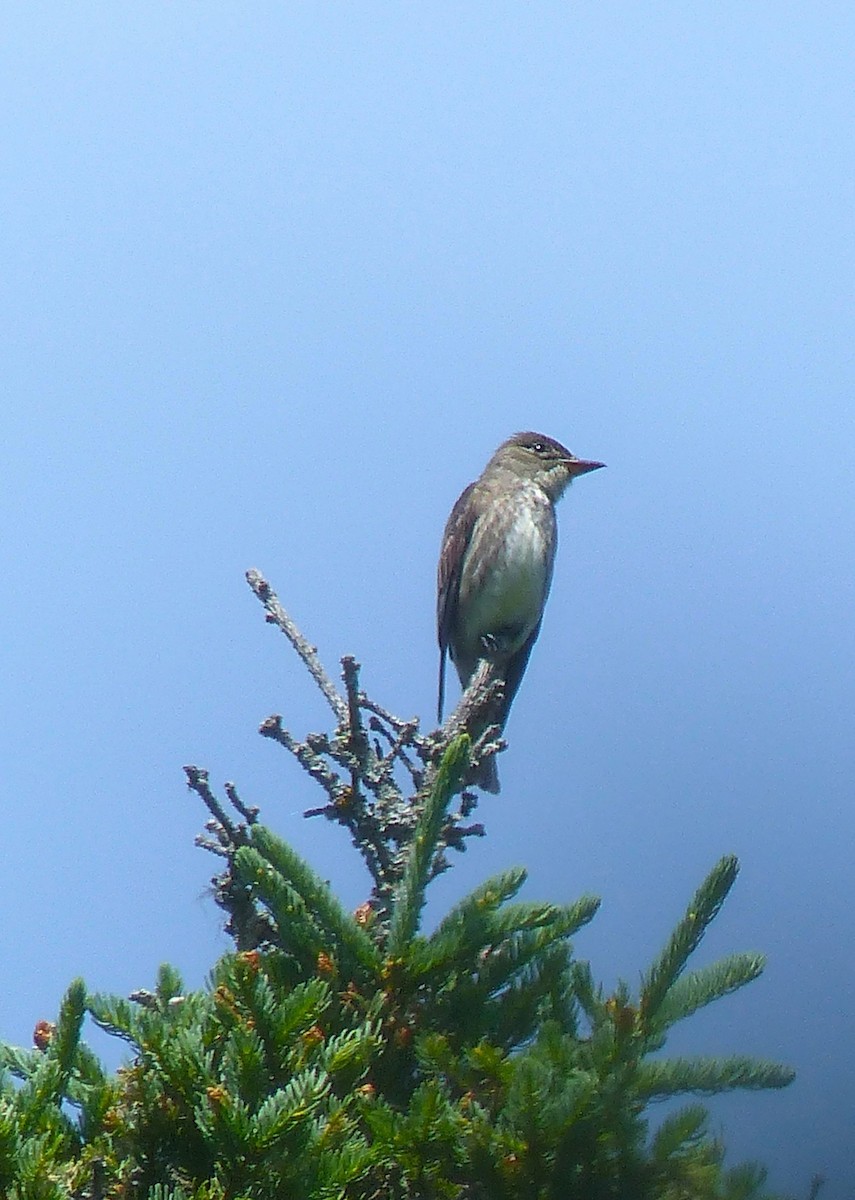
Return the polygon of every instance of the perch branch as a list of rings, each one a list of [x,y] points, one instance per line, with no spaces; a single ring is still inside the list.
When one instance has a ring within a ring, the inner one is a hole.
[[[373,881],[371,905],[379,917],[402,877],[416,826],[432,794],[440,761],[451,742],[465,731],[471,738],[469,781],[476,778],[481,763],[504,748],[501,732],[504,681],[496,664],[481,661],[455,709],[441,728],[421,735],[418,719],[401,720],[360,689],[360,665],[351,655],[342,657],[343,692],[336,687],[316,653],[281,604],[266,579],[255,569],[245,575],[250,587],[264,607],[267,621],[277,626],[288,639],[334,713],[336,728],[327,732],[309,732],[301,742],[288,731],[277,714],[261,723],[260,733],[284,746],[325,792],[327,803],[307,810],[305,816],[321,815],[344,826],[362,857]],[[243,803],[234,784],[225,784],[226,795],[239,820],[230,815],[209,789],[207,772],[195,767],[187,767],[188,782],[212,814],[199,843],[228,861],[228,868],[213,881],[218,901],[231,915],[231,927],[239,932],[242,945],[256,944],[267,934],[258,923],[261,917],[233,869],[234,854],[247,840],[248,827],[257,822],[258,810]],[[483,825],[466,822],[478,804],[478,795],[461,781],[459,810],[446,815],[430,871],[432,876],[448,868],[447,850],[464,851],[468,837],[483,836]]]

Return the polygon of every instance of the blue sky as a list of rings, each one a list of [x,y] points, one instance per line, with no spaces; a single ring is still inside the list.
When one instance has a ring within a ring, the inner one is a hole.
[[[501,795],[479,809],[490,831],[437,886],[432,912],[511,862],[529,866],[531,896],[603,895],[603,910],[576,945],[606,982],[638,978],[708,869],[724,852],[738,853],[744,870],[701,955],[760,948],[770,956],[764,979],[688,1023],[675,1049],[751,1053],[792,1062],[800,1076],[788,1092],[714,1102],[732,1156],[768,1161],[775,1185],[803,1195],[814,1170],[830,1175],[822,1200],[850,1195],[847,1158],[855,1115],[852,1050],[853,624],[853,155],[855,12],[846,4],[229,4],[85,3],[13,6],[0,39],[3,431],[0,447],[4,847],[0,1036],[25,1044],[75,974],[107,992],[150,985],[159,961],[172,960],[195,986],[227,943],[205,889],[214,864],[191,843],[205,816],[182,786],[185,761],[228,780],[355,905],[367,887],[341,831],[299,816],[317,797],[285,754],[254,731],[275,710],[299,733],[326,720],[324,707],[244,586],[244,569],[261,568],[332,669],[343,652],[361,658],[365,685],[388,707],[429,720],[435,705],[434,567],[441,529],[454,498],[509,432],[534,427],[607,464],[561,502],[561,548],[547,618],[509,726]]]

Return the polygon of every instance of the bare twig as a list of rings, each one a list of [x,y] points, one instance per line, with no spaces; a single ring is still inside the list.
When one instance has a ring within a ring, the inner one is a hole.
[[[239,950],[251,949],[271,939],[274,932],[268,916],[258,909],[249,890],[236,874],[234,863],[237,850],[248,843],[247,827],[257,820],[257,809],[246,807],[239,798],[233,783],[226,784],[226,792],[231,802],[246,823],[235,823],[227,814],[223,806],[212,793],[208,781],[208,771],[194,766],[184,767],[189,787],[199,795],[213,816],[206,824],[207,833],[196,838],[196,844],[227,860],[225,869],[211,880],[213,894],[217,903],[229,916],[225,929],[234,937]]]
[[[216,824],[233,840],[237,830],[230,820],[222,806],[212,793],[209,784],[209,776],[208,771],[189,764],[184,769],[189,788],[198,794],[212,815]]]
[[[363,725],[359,702],[359,664],[353,656],[347,655],[342,658],[342,674],[346,692],[348,716],[345,733],[341,740],[347,751],[348,766],[351,774],[351,785],[354,792],[358,792],[360,782],[365,779],[373,764],[371,760],[375,757]]]
[[[308,741],[300,742],[283,727],[281,716],[274,714],[261,723],[259,731],[262,735],[276,741],[290,751],[305,769],[327,792],[334,804],[339,802],[351,792],[349,787],[311,746]]]
[[[368,726],[386,738],[389,743],[388,753],[380,759],[379,767],[375,777],[375,783],[379,786],[385,783],[390,779],[396,761],[401,761],[408,771],[415,782],[420,772],[404,752],[404,748],[412,743],[418,728],[418,721],[412,720],[402,724],[397,732],[397,736],[393,738],[389,730],[387,730],[373,715]]]
[[[229,800],[235,808],[249,825],[255,824],[258,818],[259,810],[258,806],[246,806],[239,797],[236,786],[233,782],[225,782],[224,789]]]
[[[404,727],[414,723],[418,726],[418,721],[412,718],[408,720],[401,719],[389,712],[378,703],[369,697],[362,691],[359,698],[361,708],[375,715],[397,732]]]
[[[343,724],[347,718],[347,706],[324,669],[317,655],[317,650],[305,638],[281,605],[277,596],[263,576],[256,569],[250,569],[246,574],[247,582],[254,593],[264,606],[267,613],[267,620],[276,625],[286,636],[306,666],[327,701],[338,721]]]

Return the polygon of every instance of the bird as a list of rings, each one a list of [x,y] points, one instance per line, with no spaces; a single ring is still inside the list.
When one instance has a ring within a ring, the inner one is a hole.
[[[530,430],[512,435],[497,448],[479,478],[466,487],[454,505],[445,527],[437,571],[437,632],[440,654],[437,719],[442,723],[447,655],[454,665],[464,691],[482,658],[495,664],[504,687],[496,724],[503,728],[539,632],[552,578],[557,542],[556,503],[575,477],[604,467],[601,462],[579,458],[554,439]],[[484,759],[474,780],[484,791],[497,793],[500,787],[494,756]]]

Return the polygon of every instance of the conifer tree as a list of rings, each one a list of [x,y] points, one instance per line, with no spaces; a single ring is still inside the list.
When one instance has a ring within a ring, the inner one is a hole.
[[[162,966],[154,989],[123,998],[88,992],[80,979],[71,984],[55,1023],[39,1022],[33,1050],[0,1047],[0,1195],[15,1200],[250,1200],[771,1200],[762,1167],[726,1167],[703,1106],[693,1100],[653,1127],[649,1110],[658,1099],[785,1086],[794,1074],[784,1065],[738,1056],[717,1059],[662,1056],[671,1026],[755,979],[764,968],[762,955],[740,953],[692,971],[688,963],[735,882],[739,864],[729,855],[714,866],[635,992],[623,982],[607,995],[570,941],[595,915],[599,901],[588,895],[568,905],[519,900],[525,870],[515,867],[480,883],[430,931],[422,922],[427,887],[483,826],[469,822],[478,798],[468,785],[482,761],[502,748],[497,729],[487,722],[499,685],[484,664],[443,728],[422,735],[417,721],[396,718],[361,691],[356,661],[344,658],[340,693],[264,579],[253,571],[248,579],[271,621],[288,636],[334,713],[335,729],[295,738],[275,715],[260,730],[289,750],[325,793],[325,803],[309,812],[344,825],[369,872],[372,893],[354,914],[346,911],[317,872],[266,826],[230,783],[218,800],[203,769],[186,767],[187,781],[210,813],[201,844],[222,860],[213,888],[235,947],[214,966],[207,987],[187,993],[175,968]],[[86,1017],[128,1044],[128,1065],[108,1073],[81,1039]]]

